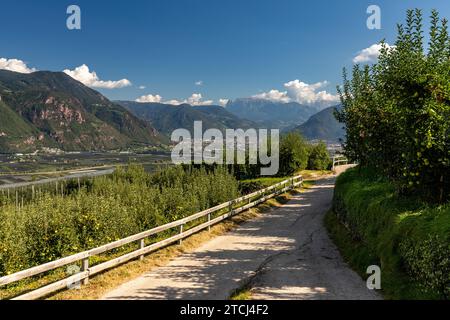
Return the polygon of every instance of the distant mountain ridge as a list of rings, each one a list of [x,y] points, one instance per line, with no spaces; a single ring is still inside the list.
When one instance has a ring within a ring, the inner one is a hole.
[[[138,145],[157,145],[166,139],[147,123],[137,118],[123,107],[113,103],[98,92],[86,86],[62,72],[50,72],[44,71],[27,74],[18,73],[4,70],[0,70],[0,152],[30,151],[45,147],[55,147],[63,150],[78,151],[107,150],[125,148]]]
[[[338,142],[345,137],[345,132],[344,125],[338,122],[334,116],[334,112],[337,108],[339,110],[343,107],[340,105],[327,108],[310,117],[306,122],[294,128],[293,131],[299,131],[306,139],[311,140],[322,140],[330,143],[334,143]]]
[[[145,120],[160,132],[168,136],[176,129],[183,128],[193,132],[194,121],[203,121],[203,131],[212,128],[216,128],[223,131],[229,128],[233,129],[264,128],[276,128],[282,122],[282,132],[299,131],[309,140],[322,140],[331,143],[335,143],[344,138],[345,132],[341,124],[334,118],[334,109],[341,106],[330,107],[316,113],[313,112],[314,108],[305,107],[298,104],[280,105],[270,102],[252,101],[256,99],[239,99],[240,103],[247,103],[241,113],[260,120],[256,122],[241,118],[230,112],[229,105],[237,106],[231,102],[226,108],[214,105],[200,106],[193,106],[188,104],[174,105],[158,103],[143,103],[131,101],[115,101],[121,105],[141,119]],[[289,122],[285,115],[291,110],[291,116],[303,117],[308,114],[312,113],[305,121],[301,121],[301,125],[292,125],[299,121],[294,119]],[[298,112],[300,107],[302,111]]]
[[[193,132],[194,121],[202,121],[204,131],[211,128],[216,128],[222,131],[226,129],[243,129],[254,128],[257,126],[254,122],[240,118],[227,111],[225,108],[216,105],[194,106],[187,104],[175,105],[156,103],[143,103],[131,101],[115,101],[119,104],[126,108],[139,118],[148,121],[150,125],[154,127],[160,132],[170,136],[174,129],[183,128]]]
[[[285,129],[297,126],[308,120],[310,116],[311,116],[319,111],[316,107],[308,106],[293,102],[287,103],[275,102],[263,99],[247,98],[241,98],[233,101],[229,101],[226,106],[226,110],[243,119],[247,119],[256,123],[261,127],[285,130]]]
[[[333,115],[334,106],[318,113],[316,108],[293,103],[278,103],[266,100],[250,98],[230,101],[225,108],[217,105],[202,106],[180,105],[171,105],[156,103],[141,103],[130,101],[122,101],[112,102],[98,92],[86,86],[62,72],[37,72],[26,74],[0,70],[0,153],[34,151],[44,147],[57,148],[68,151],[96,151],[129,148],[139,146],[153,146],[169,142],[168,137],[174,129],[183,128],[193,131],[194,121],[203,121],[203,130],[214,128],[220,129],[277,128],[285,131],[293,129],[301,131],[309,140],[337,141],[344,136],[344,131]]]

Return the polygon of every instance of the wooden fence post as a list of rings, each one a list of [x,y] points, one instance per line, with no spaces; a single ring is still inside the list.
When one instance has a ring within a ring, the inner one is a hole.
[[[139,239],[139,249],[141,249],[145,248],[145,239],[141,239],[140,241]],[[140,255],[139,258],[140,261],[143,261],[144,259],[144,255]]]
[[[89,268],[89,258],[86,258],[82,260],[81,272],[82,271],[87,271]],[[83,285],[87,285],[89,282],[89,277],[87,277],[83,279],[82,282]]]
[[[208,222],[212,221],[211,220],[211,213],[208,213]],[[211,230],[211,225],[209,225],[208,228],[208,232],[212,231]]]
[[[183,232],[183,225],[184,224],[180,225],[180,234],[184,233]],[[183,239],[180,239],[179,241],[179,245],[182,245]]]

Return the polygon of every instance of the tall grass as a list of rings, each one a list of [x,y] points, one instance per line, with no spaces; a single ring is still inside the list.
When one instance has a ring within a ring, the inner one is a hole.
[[[351,169],[340,176],[337,180],[334,199],[334,210],[341,222],[345,224],[357,246],[355,250],[347,250],[348,257],[355,266],[363,273],[369,264],[379,264],[382,271],[383,287],[388,297],[412,299],[417,298],[450,298],[450,204],[432,206],[420,201],[420,196],[398,196],[394,186],[384,178],[380,178],[369,169],[360,170],[356,169]],[[344,252],[349,243],[340,242]]]

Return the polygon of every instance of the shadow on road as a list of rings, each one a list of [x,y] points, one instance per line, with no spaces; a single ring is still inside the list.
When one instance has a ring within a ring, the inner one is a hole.
[[[360,278],[343,263],[338,251],[329,239],[322,222],[324,215],[330,208],[334,184],[334,178],[319,180],[315,186],[303,193],[296,194],[291,201],[282,207],[265,213],[259,218],[246,223],[229,233],[214,239],[191,253],[187,253],[175,259],[170,263],[120,287],[106,296],[107,299],[227,299],[233,290],[250,283],[256,298],[267,299],[354,299],[371,297]]]

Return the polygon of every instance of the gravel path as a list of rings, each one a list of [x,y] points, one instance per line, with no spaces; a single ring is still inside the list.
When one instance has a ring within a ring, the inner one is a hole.
[[[303,193],[295,195],[292,200],[280,208],[274,209],[258,218],[243,224],[231,232],[209,241],[191,253],[184,254],[176,258],[169,263],[119,287],[105,295],[102,299],[227,299],[234,290],[248,283],[252,289],[252,298],[257,299],[381,299],[377,293],[367,289],[364,281],[344,263],[338,251],[329,238],[323,224],[324,215],[330,208],[334,184],[334,176],[318,181],[315,186]]]

